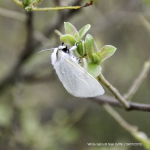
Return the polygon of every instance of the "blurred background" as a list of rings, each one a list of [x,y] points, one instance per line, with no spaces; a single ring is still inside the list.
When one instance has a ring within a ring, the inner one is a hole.
[[[106,150],[112,149],[133,150],[143,150],[143,147],[131,147],[127,146],[123,147],[107,147],[103,146],[97,147],[91,146],[87,146],[87,143],[139,143],[125,130],[99,105],[91,100],[76,98],[71,95],[64,89],[55,72],[51,64],[50,56],[52,52],[39,53],[37,52],[49,45],[57,44],[61,44],[59,37],[54,32],[55,28],[59,30],[64,34],[64,21],[72,23],[79,31],[85,24],[91,24],[91,28],[88,33],[94,37],[99,49],[105,45],[112,45],[118,48],[113,56],[102,63],[103,73],[107,80],[119,90],[121,94],[125,94],[134,80],[140,72],[144,62],[149,58],[150,52],[150,27],[148,22],[150,21],[150,0],[95,0],[92,6],[78,10],[46,11],[27,13],[12,1],[6,0],[0,2],[0,150],[54,150],[74,150],[78,149],[87,150],[93,150],[97,149]],[[145,132],[150,138],[150,113],[147,112],[135,111],[128,112],[123,109],[115,108],[126,121],[133,125],[137,125],[140,131]],[[143,103],[150,103],[150,75],[148,75],[131,101]],[[72,5],[83,5],[89,0],[51,0],[53,1],[44,0],[38,7],[46,7]],[[107,95],[112,95],[104,86]]]

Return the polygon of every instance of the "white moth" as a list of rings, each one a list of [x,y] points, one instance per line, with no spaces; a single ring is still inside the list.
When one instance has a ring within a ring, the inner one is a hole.
[[[66,45],[65,47],[62,43],[62,46],[57,47],[59,48],[54,48],[53,47],[54,51],[51,56],[52,64],[60,80],[67,91],[71,94],[76,97],[86,98],[89,97],[94,97],[105,94],[104,93],[104,89],[103,88],[98,81],[83,68],[79,65],[80,60],[78,59],[73,55],[72,56],[72,51],[76,49],[78,45],[71,47],[69,50]],[[50,49],[46,49],[44,50],[41,51],[50,50],[52,49]]]

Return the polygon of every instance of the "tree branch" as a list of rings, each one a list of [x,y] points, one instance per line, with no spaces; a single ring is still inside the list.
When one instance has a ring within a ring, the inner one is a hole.
[[[30,50],[32,47],[32,42],[33,26],[33,22],[32,24],[33,18],[32,20],[33,15],[32,12],[28,12],[27,15],[26,25],[27,29],[27,33],[28,33],[26,42],[25,46],[22,51],[22,52],[18,58],[18,60],[16,64],[14,66],[12,70],[10,70],[10,71],[4,78],[0,83],[0,90],[1,90],[8,85],[14,81],[12,80],[16,78],[19,71],[20,67],[24,61],[28,56],[30,54]]]
[[[26,15],[23,14],[16,11],[12,11],[7,9],[1,8],[0,9],[0,15],[5,17],[18,20],[18,21],[25,22],[26,18],[27,19]]]
[[[120,94],[118,90],[109,83],[102,74],[103,73],[101,73],[98,78],[98,80],[102,82],[115,96],[124,107],[124,108],[129,109],[130,107],[129,103],[128,103],[124,97]]]
[[[16,4],[23,8],[24,8],[24,7],[23,3],[18,0],[13,0]]]
[[[146,62],[145,62],[141,71],[139,75],[135,80],[128,91],[124,96],[124,97],[126,100],[130,100],[136,92],[143,81],[146,77],[148,73],[148,72],[150,69],[150,60]]]
[[[14,82],[14,80],[17,76],[18,75],[19,77],[19,70],[21,67],[30,56],[32,56],[32,55],[37,47],[41,44],[40,42],[36,40],[32,40],[32,41],[28,39],[27,40],[26,44],[27,46],[22,50],[22,54],[21,52],[19,59],[16,64],[11,71],[6,74],[0,83],[0,91],[1,93],[3,89],[9,85]],[[68,20],[72,15],[73,15],[79,11],[80,9],[78,10],[69,10],[65,13],[61,13],[57,19],[55,17],[56,22],[52,24],[52,21],[50,21],[50,23],[44,28],[45,30],[41,33],[47,37],[52,36],[55,29],[59,29],[61,27],[62,23],[62,22],[65,16]],[[72,4],[75,5],[79,4],[83,1],[81,0],[77,0]],[[32,21],[29,19],[32,19],[28,16],[27,18],[28,22]],[[31,42],[32,42],[32,45],[29,46],[28,43]],[[30,12],[26,14],[29,14],[27,15],[31,14],[31,12]],[[28,26],[28,32],[29,30],[30,26],[29,28]]]
[[[91,99],[91,100],[96,102],[101,105],[105,104],[106,103],[107,103],[113,106],[122,108],[123,106],[118,100],[113,97],[106,95],[105,96],[101,96],[94,98]],[[130,102],[128,102],[129,106],[130,107],[126,110],[128,111],[132,111],[136,110],[141,111],[145,111],[150,112],[150,106],[149,104],[145,104]]]
[[[109,114],[110,115],[125,129],[130,132],[134,132],[137,131],[137,127],[132,125],[131,125],[124,120],[120,114],[119,116],[119,113],[114,110],[109,104],[104,104],[103,107]]]

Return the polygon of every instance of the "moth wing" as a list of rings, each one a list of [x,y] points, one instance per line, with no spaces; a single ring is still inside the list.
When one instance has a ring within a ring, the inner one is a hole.
[[[97,80],[84,69],[77,63],[75,62],[71,59],[61,59],[59,66],[60,67],[57,67],[56,71],[63,85],[69,93],[75,96],[76,97],[80,97],[84,98],[89,97],[94,97],[105,94],[104,93],[104,89],[103,88]]]

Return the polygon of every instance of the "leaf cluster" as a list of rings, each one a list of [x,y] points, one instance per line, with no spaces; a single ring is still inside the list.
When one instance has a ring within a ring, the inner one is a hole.
[[[78,31],[77,30],[71,23],[65,21],[64,26],[66,34],[60,36],[60,40],[65,43],[70,45],[73,46],[80,42],[81,43],[77,46],[76,53],[80,58],[86,58],[87,62],[87,71],[92,75],[95,77],[97,77],[101,72],[101,65],[100,67],[101,62],[102,62],[111,56],[115,53],[116,49],[114,46],[110,45],[106,45],[100,49],[98,49],[97,45],[92,36],[93,35],[88,34],[86,35],[85,40],[82,40],[85,35],[87,32],[91,27],[91,25],[89,24],[86,25]]]

